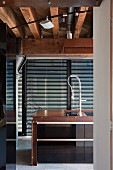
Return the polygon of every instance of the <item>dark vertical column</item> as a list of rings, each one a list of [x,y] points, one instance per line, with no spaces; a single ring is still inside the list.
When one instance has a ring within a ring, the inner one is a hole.
[[[10,74],[12,78],[12,83],[11,81],[12,87],[10,88],[14,89],[10,92],[12,93],[11,96],[10,100],[12,100],[11,104],[11,108],[9,111],[8,109],[6,110],[7,120],[7,127],[6,150],[6,161],[7,169],[10,164],[13,164],[12,168],[13,170],[16,169],[16,38],[14,35],[11,37],[7,36],[7,48],[6,47],[7,55],[7,61],[11,62],[13,65],[12,69],[10,73]],[[11,93],[7,90],[6,90],[6,94]],[[10,103],[6,103],[6,108],[7,106],[7,105]],[[7,31],[7,35],[8,35],[8,29]]]
[[[16,38],[16,54],[19,55],[21,54],[21,38]]]
[[[6,104],[6,24],[0,24],[0,170],[5,170],[6,164],[6,118],[5,113],[3,108],[4,107],[2,106]]]
[[[71,110],[71,90],[67,82],[67,110]],[[71,73],[71,60],[67,60],[67,80],[70,75]]]
[[[16,169],[16,111],[14,110],[8,110],[6,111],[7,117],[7,137],[6,142],[7,140],[7,144],[6,147],[7,145],[6,152],[6,161],[7,165],[12,164],[13,164],[13,170]]]
[[[26,84],[27,79],[26,81],[26,63],[25,63],[22,69],[22,135],[25,136],[26,134],[26,105],[27,101],[26,103],[27,97],[27,96],[26,93],[27,95],[26,89],[27,85]]]

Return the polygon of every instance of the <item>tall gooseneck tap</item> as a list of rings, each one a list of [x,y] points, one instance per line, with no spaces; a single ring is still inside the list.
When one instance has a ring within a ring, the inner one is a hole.
[[[69,76],[68,79],[68,83],[71,89],[72,97],[73,100],[74,98],[74,91],[69,81],[70,78],[76,78],[78,80],[79,84],[79,106],[80,112],[79,110],[79,115],[82,116],[82,108],[81,101],[82,103],[81,94],[81,83],[80,78],[76,75],[73,74]]]

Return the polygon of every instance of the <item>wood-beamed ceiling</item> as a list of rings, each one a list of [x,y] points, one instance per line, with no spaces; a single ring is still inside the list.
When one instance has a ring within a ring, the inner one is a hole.
[[[87,13],[88,12],[83,12],[85,13],[80,13],[78,17],[77,22],[75,26],[74,38],[79,38],[81,30],[82,30],[82,27],[86,17]],[[80,11],[88,10],[89,7],[82,7],[81,6]]]
[[[53,36],[54,38],[58,38],[59,34],[59,24],[58,17],[54,17],[56,18],[52,18],[52,22],[54,26],[53,29]],[[58,7],[50,7],[50,12],[51,16],[59,15],[58,14]]]
[[[20,23],[17,17],[14,13],[12,9],[11,8],[1,7],[0,8],[0,19],[9,26],[9,28],[15,27],[15,26],[20,24]],[[17,27],[19,28],[16,28],[12,30],[13,32],[16,36],[17,37],[25,38],[24,37],[24,33],[22,27]]]
[[[16,37],[25,38],[35,38],[33,39],[42,38],[52,38],[56,39],[61,38],[67,39],[68,23],[68,18],[70,14],[68,14],[68,9],[70,8],[64,7],[41,7],[37,8],[29,7],[19,7],[21,8],[15,7],[11,8],[7,7],[0,7],[0,19],[9,26],[9,27],[15,35]],[[78,16],[74,15],[74,19],[71,24],[73,29],[69,31],[74,35],[71,37],[76,38],[92,38],[92,33],[91,35],[92,29],[92,15],[93,11],[91,10],[94,8],[90,7],[90,8],[90,12],[86,12],[89,8],[89,7],[85,7],[77,8],[75,6],[74,10],[79,12]],[[54,26],[52,29],[44,29],[40,24],[41,19],[46,19],[47,15],[49,18],[49,20],[51,20]],[[29,23],[30,22],[34,21],[37,20],[37,22]],[[12,30],[13,27],[17,27],[13,29]],[[81,12],[83,12],[83,13],[79,13]],[[66,14],[68,15],[63,15]],[[55,16],[57,17],[52,17]]]
[[[20,7],[20,9],[27,23],[33,21],[37,20],[38,18],[37,17],[36,10],[34,8],[28,7]],[[33,34],[34,38],[40,38],[40,30],[39,23],[38,25],[36,21],[35,23],[29,24],[28,25],[30,29],[32,34]]]
[[[92,41],[93,35],[93,6],[99,6],[102,0],[85,0],[84,2],[81,0],[68,0],[70,1],[64,0],[65,1],[48,0],[45,3],[45,0],[38,0],[38,4],[36,0],[29,1],[13,0],[5,0],[6,3],[1,5],[0,10],[0,22],[8,25],[8,29],[7,34],[9,39],[16,37],[22,38],[21,54],[31,55],[31,53],[34,55],[50,55],[54,54],[59,55],[82,55],[80,54],[87,55],[92,55],[93,51],[93,39]],[[54,27],[50,29],[46,29],[41,26],[40,22],[46,20],[47,18],[53,23]]]

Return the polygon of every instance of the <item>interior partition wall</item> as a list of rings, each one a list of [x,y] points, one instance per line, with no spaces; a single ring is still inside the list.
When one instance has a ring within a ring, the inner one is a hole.
[[[110,31],[113,27],[112,19],[113,19],[110,15],[110,10],[111,6],[113,8],[110,3],[111,3],[111,0],[105,0],[105,2],[104,0],[99,8],[94,8],[94,18],[93,22],[94,32],[94,80],[94,170],[101,170],[103,169],[108,170],[112,170],[113,168],[111,164],[109,163],[113,161],[113,157],[111,160],[110,155],[111,150],[112,152],[112,148],[110,148],[110,114],[112,114],[112,107],[111,100],[112,102],[111,95],[112,93],[111,84],[110,84],[112,79],[111,75],[113,74],[111,69],[112,59],[111,61],[112,56],[111,49],[112,51],[111,42],[111,35]]]

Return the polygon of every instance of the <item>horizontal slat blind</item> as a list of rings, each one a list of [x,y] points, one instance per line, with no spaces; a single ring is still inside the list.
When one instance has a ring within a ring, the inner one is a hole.
[[[93,109],[93,60],[91,59],[81,59],[83,60],[77,59],[79,60],[73,60],[71,63],[71,74],[73,74],[77,75],[80,79],[81,83],[82,99],[84,99],[87,101],[82,102],[82,109],[89,109],[89,110]],[[77,79],[75,78],[71,78],[71,84],[74,90],[74,99],[71,99],[71,108],[74,109],[79,108],[79,84]]]
[[[18,132],[22,132],[22,73],[20,73],[20,76],[18,80]]]
[[[14,110],[14,78],[15,78],[13,74],[15,65],[15,61],[13,60],[7,60],[6,63],[6,110]]]
[[[42,108],[43,109],[67,109],[67,60],[34,60],[28,59],[26,65],[27,63],[27,101],[26,105],[27,109],[27,135],[31,135],[31,128],[32,114],[37,110]],[[71,74],[76,74],[80,78],[82,86],[82,99],[86,99],[86,101],[82,103],[82,109],[93,109],[93,60],[91,59],[80,60],[76,59],[78,60],[71,60]],[[79,86],[78,82],[76,78],[72,78],[71,81],[71,85],[73,86],[74,90],[75,98],[71,100],[71,109],[74,109],[79,108]],[[19,105],[19,131],[21,131],[22,119],[22,80],[20,77],[18,86],[19,88],[19,101],[18,99]]]
[[[67,107],[67,64],[66,60],[28,60],[27,63],[27,135],[31,135],[31,124],[32,116],[33,112],[41,108],[44,109],[66,109]]]

